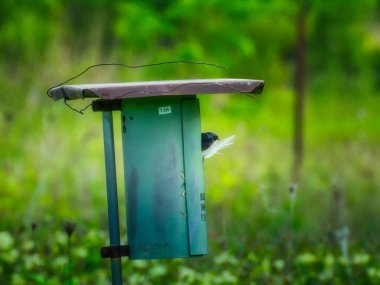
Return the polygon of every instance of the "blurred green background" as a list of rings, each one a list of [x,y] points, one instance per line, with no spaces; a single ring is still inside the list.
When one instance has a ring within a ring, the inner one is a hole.
[[[225,77],[263,79],[266,84],[263,94],[253,99],[241,94],[201,95],[202,130],[216,132],[221,138],[235,133],[238,139],[233,147],[205,162],[208,219],[209,255],[191,260],[133,261],[123,260],[125,284],[380,284],[380,208],[380,0],[316,0],[312,1],[282,0],[166,0],[132,1],[82,0],[2,0],[0,4],[0,253],[0,284],[110,284],[109,261],[100,259],[99,248],[107,244],[108,233],[101,119],[99,114],[89,110],[83,115],[73,112],[61,102],[53,102],[46,94],[47,89],[77,74],[93,63],[118,62],[133,65],[176,60],[188,60],[215,63],[230,68],[225,70],[210,67],[181,64],[129,70],[118,67],[104,67],[92,70],[72,83],[84,83]],[[298,165],[301,175],[294,179],[294,129],[303,123],[303,163]],[[122,165],[118,164],[122,240],[126,244]],[[305,93],[304,115],[295,119],[295,98]],[[90,102],[78,100],[69,104],[80,109]],[[117,157],[121,157],[121,135],[117,132]],[[121,128],[116,115],[116,130]]]

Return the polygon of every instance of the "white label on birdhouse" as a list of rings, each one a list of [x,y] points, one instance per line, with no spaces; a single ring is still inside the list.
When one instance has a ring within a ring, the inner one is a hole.
[[[159,107],[158,109],[159,115],[161,115],[170,114],[171,112],[171,106],[162,106],[164,107]]]

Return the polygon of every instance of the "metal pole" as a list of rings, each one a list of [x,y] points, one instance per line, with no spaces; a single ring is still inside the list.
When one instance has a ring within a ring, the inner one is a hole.
[[[118,206],[117,183],[116,177],[115,154],[114,145],[113,122],[112,111],[103,111],[102,113],[104,148],[105,160],[106,174],[107,196],[109,227],[110,243],[111,246],[120,246],[120,241],[119,219]],[[118,258],[112,258],[111,261],[112,281],[112,285],[122,285],[121,262],[121,257]]]

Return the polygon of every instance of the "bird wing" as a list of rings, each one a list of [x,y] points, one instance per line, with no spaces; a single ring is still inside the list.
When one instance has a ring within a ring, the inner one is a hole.
[[[220,150],[227,148],[233,144],[234,143],[235,135],[233,135],[224,139],[215,141],[210,147],[203,151],[202,152],[203,157],[207,159],[212,157],[212,156],[216,154],[220,154]]]

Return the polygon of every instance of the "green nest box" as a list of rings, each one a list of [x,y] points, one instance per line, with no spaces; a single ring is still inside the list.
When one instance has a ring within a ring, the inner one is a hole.
[[[61,86],[51,90],[52,98],[70,100],[90,97],[101,98],[93,102],[93,111],[103,111],[105,153],[111,245],[103,252],[105,256],[115,258],[126,255],[133,259],[182,258],[207,254],[207,243],[204,176],[201,143],[201,127],[199,101],[195,94],[236,93],[261,93],[264,85],[263,81],[242,79],[210,79],[201,80],[165,81]],[[119,245],[119,226],[117,201],[112,122],[112,111],[120,111],[121,117],[124,173],[126,200],[128,247]]]

